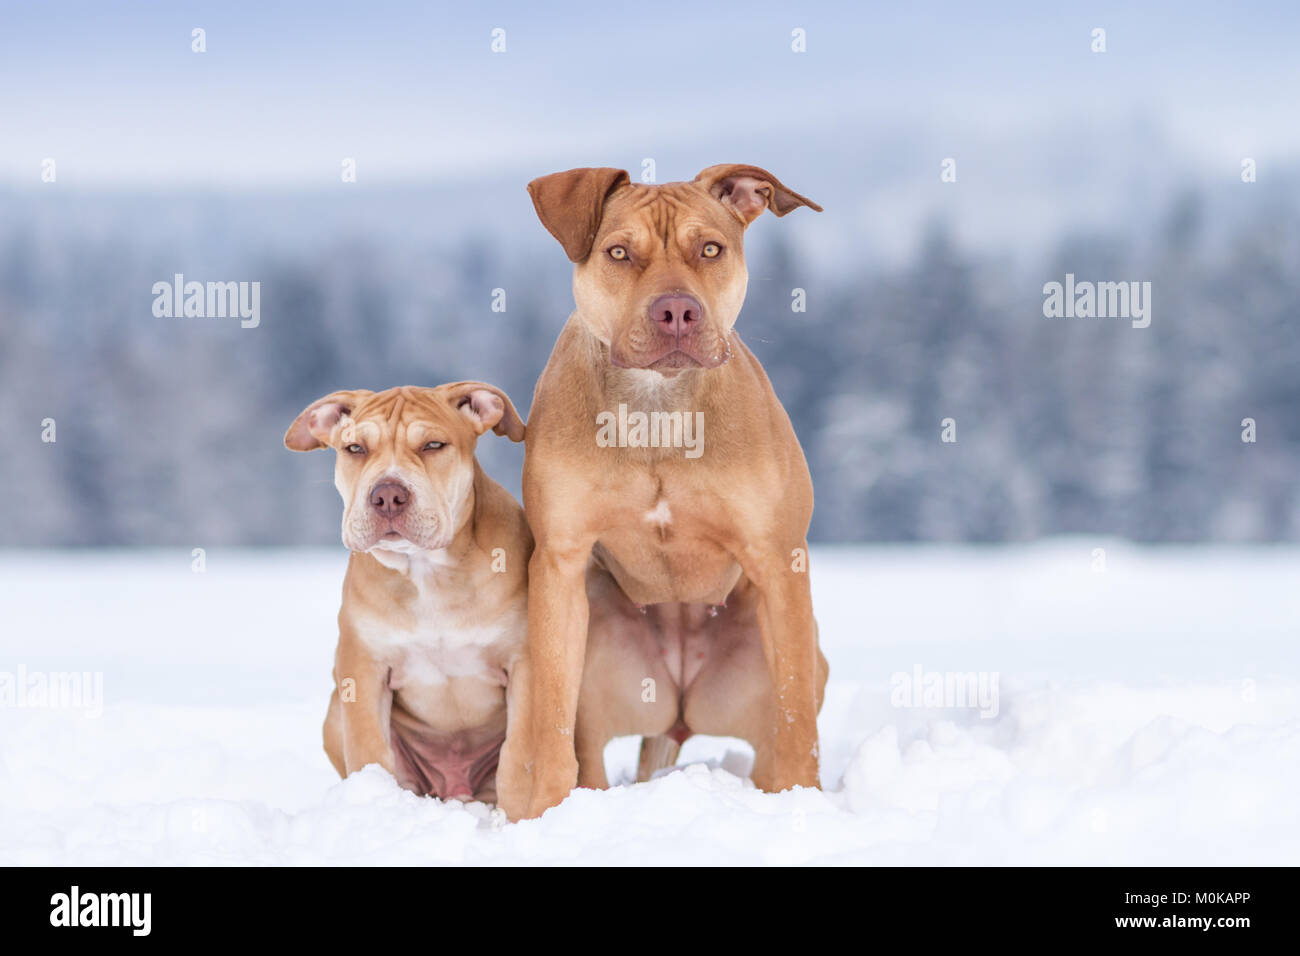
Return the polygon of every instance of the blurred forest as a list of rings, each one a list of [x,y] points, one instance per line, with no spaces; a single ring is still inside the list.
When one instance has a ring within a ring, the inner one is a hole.
[[[966,246],[937,218],[905,260],[827,264],[771,225],[750,240],[750,293],[737,330],[766,366],[807,453],[817,493],[814,541],[1008,541],[1065,533],[1099,533],[1152,542],[1300,540],[1300,218],[1293,207],[1265,208],[1229,228],[1212,220],[1200,195],[1190,190],[1176,197],[1148,229],[1070,232],[1026,255]],[[277,545],[338,542],[340,508],[332,483],[332,454],[294,455],[280,445],[283,431],[302,407],[332,389],[483,379],[503,386],[526,412],[534,382],[572,305],[569,264],[534,221],[527,242],[500,228],[458,238],[330,228],[305,218],[294,235],[257,225],[261,200],[255,195],[222,198],[172,219],[123,201],[49,215],[0,195],[0,489],[0,545]],[[155,318],[151,285],[178,272],[192,280],[261,281],[261,327],[241,330],[238,320]],[[1141,330],[1120,319],[1045,319],[1042,286],[1069,273],[1081,280],[1151,281],[1154,321]],[[478,447],[488,471],[517,493],[522,450],[489,434]],[[57,442],[40,441],[45,418],[57,420]],[[791,312],[794,288],[807,291],[807,312]],[[956,420],[957,442],[939,440],[945,418]],[[1242,442],[1244,418],[1257,421],[1257,442]],[[506,290],[507,311],[491,311],[496,288]]]

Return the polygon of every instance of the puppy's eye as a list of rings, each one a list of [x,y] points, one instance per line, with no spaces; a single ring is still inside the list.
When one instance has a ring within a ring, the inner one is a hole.
[[[720,255],[722,248],[717,242],[706,242],[702,249],[702,255],[706,258],[715,258]]]
[[[445,444],[444,442],[436,441],[430,441],[421,449],[425,451],[436,450],[442,448]]]
[[[628,259],[628,252],[624,246],[617,245],[610,248],[608,251],[609,256],[613,259],[621,261]]]
[[[364,448],[359,444],[354,443],[346,446],[345,450],[351,454],[356,455],[364,454]]]

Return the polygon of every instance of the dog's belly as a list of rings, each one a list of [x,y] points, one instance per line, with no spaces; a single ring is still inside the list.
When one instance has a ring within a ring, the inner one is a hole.
[[[710,707],[700,705],[701,695],[723,701],[714,711],[736,697],[736,688],[760,684],[767,678],[757,621],[756,592],[743,576],[722,605],[675,602],[656,603],[637,607],[606,569],[593,562],[587,581],[589,608],[588,672],[584,676],[584,692],[603,695],[603,706],[611,706],[618,715],[612,719],[622,733],[667,734],[681,739],[693,732],[726,732],[715,728],[725,723],[710,719]],[[626,687],[643,687],[646,676],[654,679],[656,699],[650,703],[625,693]]]
[[[616,530],[600,538],[593,550],[593,558],[611,574],[625,595],[636,605],[645,605],[678,602],[707,605],[724,603],[741,576],[741,568],[728,552],[705,540],[680,537],[665,540],[642,529]]]
[[[495,799],[495,775],[500,751],[505,735],[505,716],[503,711],[499,721],[470,730],[442,733],[433,730],[396,704],[392,712],[390,728],[392,749],[396,759],[398,779],[407,787],[422,795],[433,795],[443,799]]]
[[[679,690],[683,692],[690,687],[707,662],[715,656],[718,650],[718,629],[712,625],[717,612],[714,606],[700,604],[667,603],[648,606],[646,613],[654,647],[658,653],[662,664]]]
[[[736,637],[757,639],[751,628],[736,627],[742,621],[753,621],[753,591],[736,563],[723,551],[703,555],[711,560],[694,562],[686,575],[666,561],[668,571],[649,579],[628,569],[611,550],[598,544],[593,553],[587,585],[590,618],[602,641],[611,641],[619,656],[629,653],[660,668],[678,690],[685,691],[709,662],[729,653]]]
[[[523,628],[505,628],[498,622],[481,628],[428,626],[415,632],[371,627],[364,638],[372,653],[389,665],[388,685],[393,695],[390,723],[390,743],[396,760],[398,780],[415,792],[447,798],[495,800],[495,771],[506,728],[506,664],[518,641],[508,635],[523,634]],[[421,610],[422,621],[440,621],[439,608]]]

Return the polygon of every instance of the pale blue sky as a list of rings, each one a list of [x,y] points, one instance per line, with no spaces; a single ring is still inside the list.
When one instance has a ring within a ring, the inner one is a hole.
[[[5,2],[0,15],[0,183],[36,183],[42,158],[55,157],[62,182],[90,185],[311,185],[337,181],[340,158],[356,157],[369,182],[457,179],[526,166],[542,169],[590,163],[634,164],[640,156],[691,156],[696,141],[741,151],[749,141],[824,142],[827,132],[862,138],[884,123],[1022,136],[1027,130],[1086,128],[1100,117],[1157,116],[1176,149],[1191,160],[1212,163],[1237,155],[1295,156],[1300,150],[1296,42],[1300,37],[1300,4],[1183,3],[1008,3],[993,12],[970,3],[676,3],[582,5],[560,14],[549,4],[315,3]],[[1107,29],[1108,53],[1090,53],[1090,30]],[[793,28],[807,29],[808,53],[790,52]],[[190,30],[207,30],[207,53],[190,52]],[[507,53],[490,52],[492,28],[506,29]],[[660,178],[677,178],[695,170],[672,170]]]

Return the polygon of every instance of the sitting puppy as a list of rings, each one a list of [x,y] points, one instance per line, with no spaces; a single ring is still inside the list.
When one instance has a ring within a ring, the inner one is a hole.
[[[343,588],[332,694],[324,728],[325,751],[342,777],[373,762],[390,771],[404,788],[445,798],[495,801],[497,757],[507,730],[507,696],[525,682],[512,680],[526,652],[527,570],[533,542],[522,511],[510,494],[482,471],[474,452],[478,436],[490,429],[519,443],[526,429],[508,396],[492,385],[464,381],[433,388],[401,387],[378,393],[362,390],[336,392],[313,403],[293,423],[283,439],[290,450],[309,451],[327,446],[336,449],[335,484],[344,501],[342,541],[352,551]]]

